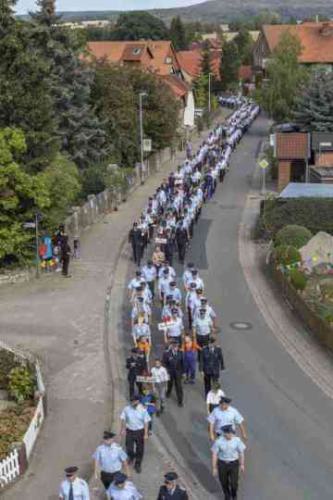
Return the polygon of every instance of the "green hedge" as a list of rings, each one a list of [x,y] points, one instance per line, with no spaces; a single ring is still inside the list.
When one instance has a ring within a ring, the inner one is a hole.
[[[299,252],[295,247],[286,245],[281,245],[277,247],[276,247],[274,251],[274,256],[276,263],[285,266],[292,265],[297,263],[301,261],[301,256]]]
[[[311,238],[312,238],[312,234],[306,227],[297,225],[286,225],[276,233],[274,240],[274,245],[276,246],[285,245],[289,245],[299,249],[306,245]]]
[[[298,225],[303,226],[309,230],[313,235],[320,231],[324,231],[333,235],[333,199],[299,198],[300,199],[280,200],[267,200],[263,205],[258,225],[261,229],[261,235],[269,238],[273,237],[280,229],[287,225]]]

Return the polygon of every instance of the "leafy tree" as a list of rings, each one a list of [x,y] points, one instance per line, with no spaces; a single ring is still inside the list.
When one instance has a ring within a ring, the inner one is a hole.
[[[298,57],[301,52],[301,45],[299,39],[288,32],[282,35],[280,40],[267,67],[267,75],[268,81],[257,93],[257,100],[273,119],[278,122],[281,122],[290,119],[296,96],[301,86],[306,80],[307,76],[307,72],[298,62]]]
[[[111,40],[139,40],[143,39],[164,40],[169,38],[169,34],[166,25],[159,19],[147,12],[128,12],[120,15],[118,19],[114,30],[111,36]]]
[[[203,74],[195,80],[194,84],[195,98],[196,106],[199,108],[206,108],[208,105],[208,87],[209,83],[208,80],[208,76],[205,74]]]
[[[81,44],[82,40],[75,31],[55,24],[58,18],[55,13],[54,0],[38,0],[39,10],[33,16],[33,34],[36,46],[36,50],[40,50],[40,56],[50,63],[50,77],[52,81],[51,95],[54,105],[54,111],[58,119],[57,135],[60,141],[60,150],[69,155],[72,160],[81,168],[85,168],[90,162],[97,162],[107,155],[105,147],[105,134],[102,126],[93,110],[90,100],[91,89],[94,76],[92,69],[86,66],[81,59],[82,48]]]
[[[0,37],[0,127],[18,127],[24,131],[27,144],[24,161],[27,167],[35,171],[43,169],[49,158],[54,156],[57,149],[57,138],[56,131],[57,123],[50,94],[51,84],[49,62],[41,58],[35,46],[29,23],[16,22],[11,16],[11,7],[15,2],[3,2],[3,8],[5,12],[4,22],[1,22]]]
[[[96,66],[96,77],[92,97],[96,105],[96,110],[101,120],[105,121],[108,140],[112,145],[111,153],[113,160],[123,166],[132,167],[139,158],[139,133],[138,113],[139,93],[144,91],[148,95],[143,99],[144,115],[144,131],[146,136],[152,139],[154,149],[161,149],[169,145],[176,137],[179,114],[179,106],[171,92],[156,75],[144,72],[139,69],[126,66],[114,66],[104,62],[98,62]]]
[[[130,70],[126,68],[114,65],[112,66],[105,62],[99,62],[96,66],[96,73],[92,96],[93,100],[96,104],[96,111],[101,120],[106,123],[106,130],[108,143],[112,145],[111,151],[114,161],[120,165],[130,166],[134,165],[138,157],[137,106],[137,98],[134,94],[133,87],[128,81]]]
[[[253,43],[249,32],[246,27],[241,27],[237,36],[234,41],[236,43],[241,61],[241,63],[247,65],[251,64],[252,60],[252,53]]]
[[[20,261],[26,257],[29,253],[29,243],[31,236],[23,227],[22,223],[33,218],[34,210],[47,208],[50,204],[47,187],[42,174],[32,175],[26,173],[21,165],[21,161],[26,151],[26,142],[23,132],[17,129],[4,128],[0,130],[0,262],[3,263],[5,259],[12,261]]]
[[[176,50],[185,50],[187,47],[186,33],[184,25],[181,19],[178,15],[177,17],[173,18],[171,22],[170,29],[170,35],[169,35]]]
[[[333,132],[333,73],[322,70],[313,72],[307,85],[303,87],[301,93],[295,98],[295,106],[293,116],[295,120],[303,129],[311,131],[328,131]]]
[[[237,44],[233,41],[223,43],[222,57],[220,69],[221,79],[221,84],[222,90],[226,90],[238,83],[238,79],[240,64],[240,56]]]
[[[75,202],[81,190],[81,184],[78,170],[76,165],[63,155],[59,154],[56,157],[44,171],[41,175],[44,184],[48,192],[48,196],[50,201],[50,205],[48,209],[44,211],[45,215],[42,222],[48,229],[55,229],[58,225],[60,221],[64,220],[69,206]]]

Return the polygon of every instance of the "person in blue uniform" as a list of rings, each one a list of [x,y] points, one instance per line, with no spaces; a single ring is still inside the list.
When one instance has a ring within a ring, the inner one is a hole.
[[[144,498],[139,492],[133,482],[129,481],[127,475],[120,472],[118,472],[115,476],[114,480],[107,491],[107,498],[110,500],[140,500]]]
[[[90,500],[89,490],[88,485],[85,480],[78,477],[78,466],[69,466],[65,470],[66,479],[62,481],[59,490],[59,500]]]
[[[169,472],[164,476],[165,482],[160,488],[157,500],[188,500],[188,495],[185,489],[179,486],[177,483],[178,476],[176,472]]]
[[[95,468],[95,477],[98,478],[98,471],[100,471],[100,478],[106,490],[107,490],[114,479],[115,474],[124,468],[125,472],[128,473],[127,455],[120,445],[115,441],[116,433],[105,431],[103,435],[103,443],[98,446],[93,456]]]

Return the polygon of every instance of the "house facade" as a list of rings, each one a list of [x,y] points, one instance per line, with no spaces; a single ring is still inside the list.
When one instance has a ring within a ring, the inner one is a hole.
[[[332,72],[333,68],[333,22],[307,22],[299,25],[263,25],[257,41],[254,46],[253,53],[253,64],[255,72],[260,72],[264,74],[269,60],[284,34],[288,32],[298,38],[301,44],[302,49],[298,59],[300,63],[309,66],[315,65],[323,67]]]
[[[154,74],[162,80],[169,88],[175,97],[181,104],[181,122],[184,127],[193,127],[195,114],[194,109],[194,96],[190,85],[185,79],[179,59],[171,41],[157,41],[148,40],[135,42],[123,41],[102,41],[88,42],[87,46],[87,50],[91,57],[100,60],[105,60],[109,63],[123,65],[129,65]]]

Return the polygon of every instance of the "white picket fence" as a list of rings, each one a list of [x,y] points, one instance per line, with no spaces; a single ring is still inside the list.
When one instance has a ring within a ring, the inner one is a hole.
[[[0,488],[2,488],[12,481],[18,476],[20,475],[19,456],[18,451],[15,449],[3,460],[0,463]]]
[[[29,461],[30,456],[34,446],[44,419],[43,400],[41,396],[38,403],[36,408],[35,413],[30,425],[23,438],[24,443],[26,448],[26,453],[28,461]]]
[[[22,470],[20,470],[19,453],[17,449],[15,449],[7,455],[7,457],[0,462],[0,490],[13,481],[21,474],[25,473],[26,467],[26,462],[29,462],[30,457],[45,417],[44,407],[45,387],[43,381],[42,375],[38,361],[35,361],[29,353],[24,353],[16,349],[11,348],[0,340],[0,348],[8,350],[17,356],[23,359],[28,359],[35,364],[37,387],[39,395],[39,398],[34,415],[28,428],[22,440],[21,446],[23,446],[23,453],[25,456],[25,460],[23,460]]]

